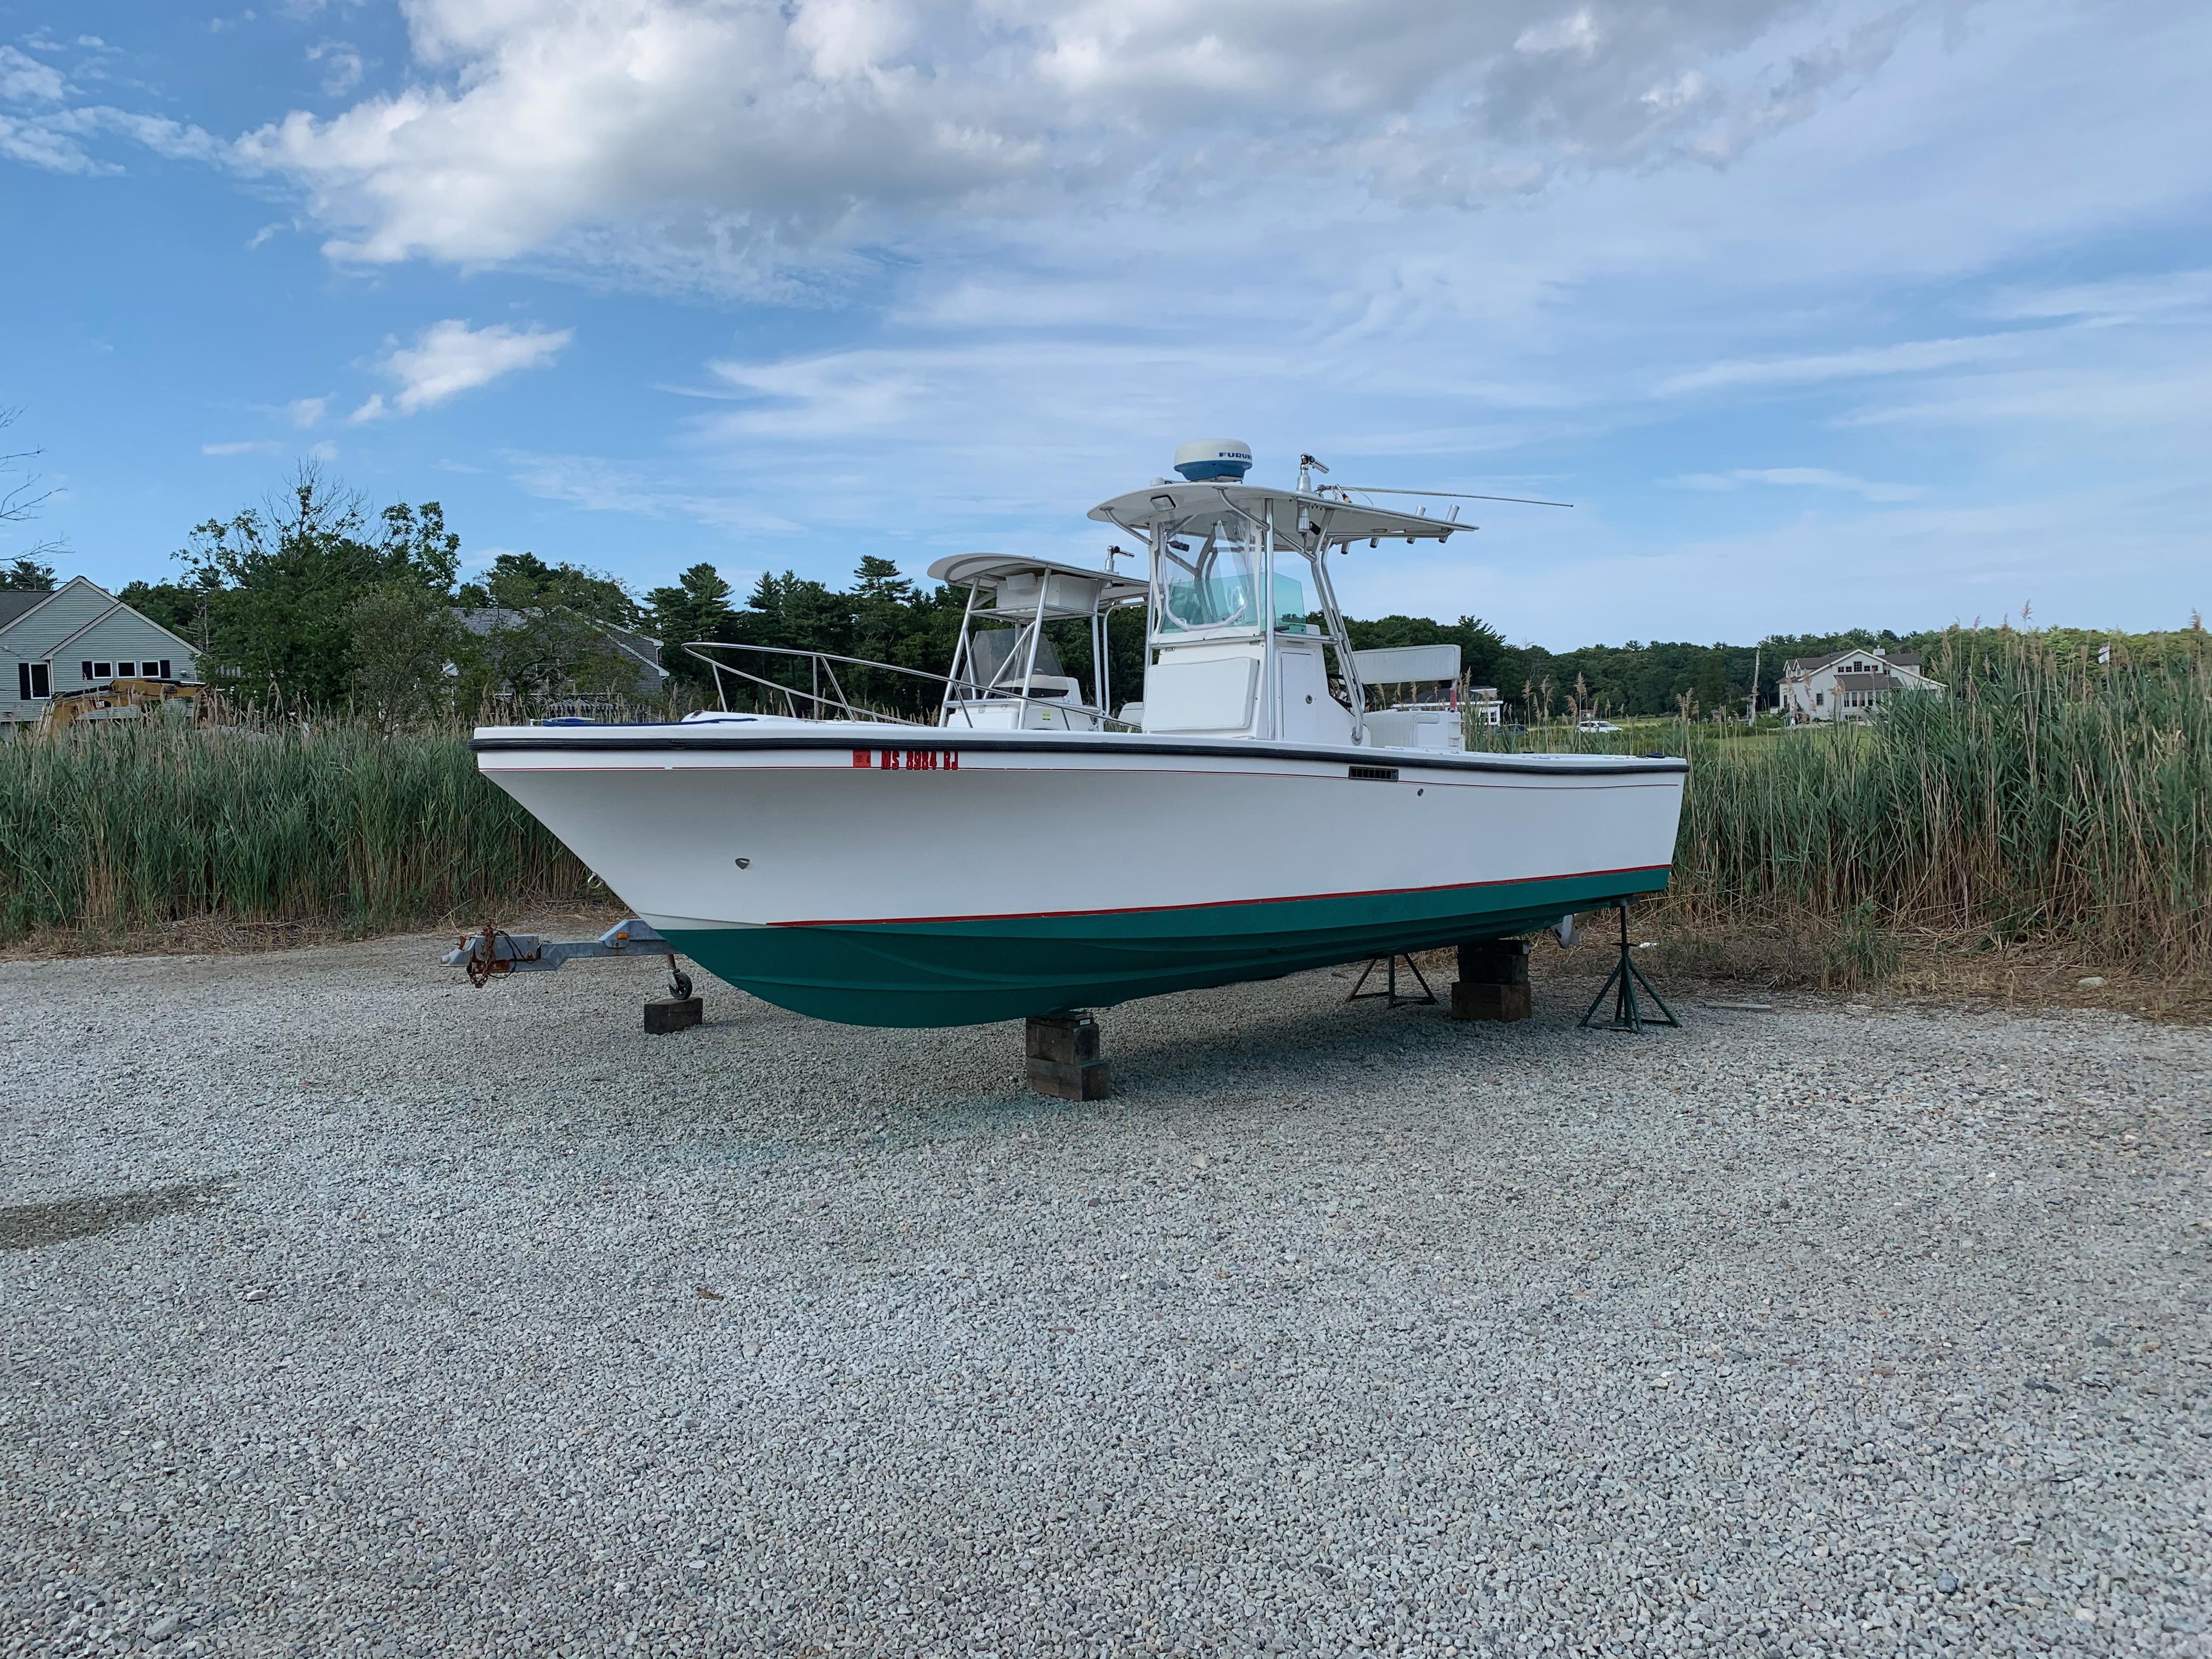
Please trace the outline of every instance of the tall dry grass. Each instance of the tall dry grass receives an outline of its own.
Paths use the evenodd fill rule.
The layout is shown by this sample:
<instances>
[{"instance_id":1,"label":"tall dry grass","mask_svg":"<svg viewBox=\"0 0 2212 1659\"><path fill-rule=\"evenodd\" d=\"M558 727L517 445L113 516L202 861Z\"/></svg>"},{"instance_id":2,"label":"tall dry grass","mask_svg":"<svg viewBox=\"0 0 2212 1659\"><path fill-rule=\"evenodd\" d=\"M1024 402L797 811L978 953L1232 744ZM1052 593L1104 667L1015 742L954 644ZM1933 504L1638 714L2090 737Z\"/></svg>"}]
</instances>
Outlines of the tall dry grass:
<instances>
[{"instance_id":1,"label":"tall dry grass","mask_svg":"<svg viewBox=\"0 0 2212 1659\"><path fill-rule=\"evenodd\" d=\"M2042 944L2154 975L2212 971L2212 659L2198 645L2105 667L2052 649L2039 635L1966 636L1930 661L1948 696L1898 700L1873 726L1755 732L1684 721L1646 723L1615 735L1477 734L1491 745L1667 750L1691 757L1673 901L1690 921L1816 934L1842 982L1881 978L1898 933L1938 933L1960 945ZM202 917L365 931L495 915L580 894L586 874L540 826L478 775L462 731L384 736L357 725L197 731L151 722L75 729L56 740L0 741L0 939L52 931L128 935Z\"/></svg>"},{"instance_id":2,"label":"tall dry grass","mask_svg":"<svg viewBox=\"0 0 2212 1659\"><path fill-rule=\"evenodd\" d=\"M2175 660L2073 665L2046 649L2035 636L2014 636L1998 649L1976 640L1937 654L1930 671L1949 688L1946 696L1899 698L1869 727L1813 728L1741 740L1687 743L1692 769L1677 851L1677 886L1686 905L1729 919L1797 913L1846 922L1861 933L1911 928L2002 944L2065 939L2091 956L2154 971L2195 974L2212 966L2212 665L2202 652Z\"/></svg>"},{"instance_id":3,"label":"tall dry grass","mask_svg":"<svg viewBox=\"0 0 2212 1659\"><path fill-rule=\"evenodd\" d=\"M126 937L200 920L369 932L514 910L516 904L576 896L587 874L543 827L478 775L465 732L443 731L384 737L361 723L206 728L158 720L82 725L52 738L0 741L0 940L53 932Z\"/></svg>"},{"instance_id":4,"label":"tall dry grass","mask_svg":"<svg viewBox=\"0 0 2212 1659\"><path fill-rule=\"evenodd\" d=\"M1948 688L1945 696L1894 698L1870 726L1782 728L1682 720L1634 722L1620 733L1585 734L1569 728L1473 735L1486 748L1674 752L1691 761L1671 902L1678 915L1698 926L1785 927L1819 946L1823 981L1861 984L1884 977L1899 933L1941 939L1960 949L2036 945L2155 976L2202 975L2212 969L2212 651L2200 631L2160 635L2101 665L2077 636L1962 630L1931 655L1927 670Z\"/></svg>"}]
</instances>

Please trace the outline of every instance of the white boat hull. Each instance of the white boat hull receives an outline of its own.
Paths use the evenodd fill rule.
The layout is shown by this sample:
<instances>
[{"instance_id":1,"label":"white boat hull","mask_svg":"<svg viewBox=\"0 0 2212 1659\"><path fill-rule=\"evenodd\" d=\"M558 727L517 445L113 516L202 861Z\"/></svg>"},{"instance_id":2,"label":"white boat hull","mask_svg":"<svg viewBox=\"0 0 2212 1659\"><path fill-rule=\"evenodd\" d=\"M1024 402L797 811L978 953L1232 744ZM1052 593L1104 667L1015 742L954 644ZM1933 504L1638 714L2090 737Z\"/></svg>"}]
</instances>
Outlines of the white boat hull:
<instances>
[{"instance_id":1,"label":"white boat hull","mask_svg":"<svg viewBox=\"0 0 2212 1659\"><path fill-rule=\"evenodd\" d=\"M1143 995L1534 930L1568 914L1666 885L1686 769L1679 761L1577 756L1482 756L1101 733L999 732L763 719L700 726L485 729L477 735L480 765L650 923L715 974L773 1002L819 1017L872 1025L957 1024L1107 1005Z\"/></svg>"}]
</instances>

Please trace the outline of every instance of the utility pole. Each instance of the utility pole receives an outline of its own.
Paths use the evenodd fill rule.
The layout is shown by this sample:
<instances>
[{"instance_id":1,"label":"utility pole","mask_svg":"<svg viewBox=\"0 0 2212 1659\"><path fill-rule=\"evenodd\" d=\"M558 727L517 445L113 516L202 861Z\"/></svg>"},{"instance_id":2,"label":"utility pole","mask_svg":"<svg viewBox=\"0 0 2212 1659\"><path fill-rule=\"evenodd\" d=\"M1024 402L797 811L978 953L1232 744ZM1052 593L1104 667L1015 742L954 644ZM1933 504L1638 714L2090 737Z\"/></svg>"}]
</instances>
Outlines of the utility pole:
<instances>
[{"instance_id":1,"label":"utility pole","mask_svg":"<svg viewBox=\"0 0 2212 1659\"><path fill-rule=\"evenodd\" d=\"M1747 726L1755 726L1760 667L1763 653L1763 641L1755 648L1753 673L1751 679L1750 695L1747 698Z\"/></svg>"}]
</instances>

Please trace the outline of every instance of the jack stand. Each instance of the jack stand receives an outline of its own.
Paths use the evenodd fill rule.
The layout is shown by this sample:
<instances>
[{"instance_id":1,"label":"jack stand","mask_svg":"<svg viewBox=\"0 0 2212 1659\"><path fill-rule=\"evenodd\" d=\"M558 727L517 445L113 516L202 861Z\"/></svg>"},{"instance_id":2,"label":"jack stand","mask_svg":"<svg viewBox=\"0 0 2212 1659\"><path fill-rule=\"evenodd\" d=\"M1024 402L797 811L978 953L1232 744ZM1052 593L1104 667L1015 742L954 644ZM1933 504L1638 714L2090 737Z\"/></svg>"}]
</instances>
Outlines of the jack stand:
<instances>
[{"instance_id":1,"label":"jack stand","mask_svg":"<svg viewBox=\"0 0 2212 1659\"><path fill-rule=\"evenodd\" d=\"M1368 961L1346 1001L1387 998L1388 1006L1394 1008L1405 1005L1436 1004L1438 1000L1411 954L1401 953L1384 958L1374 958ZM1422 990L1419 995L1400 995L1397 984L1397 963L1402 959ZM1387 963L1387 990L1370 993L1362 989L1377 963Z\"/></svg>"},{"instance_id":2,"label":"jack stand","mask_svg":"<svg viewBox=\"0 0 2212 1659\"><path fill-rule=\"evenodd\" d=\"M1650 981L1633 963L1627 927L1628 902L1624 898L1614 901L1620 917L1619 961L1579 1024L1588 1029L1608 993L1615 994L1614 1015L1607 1030L1641 1032L1647 1023L1680 1028L1681 1023L1672 1014ZM1647 1020L1640 1007L1637 988L1639 984L1660 1012Z\"/></svg>"},{"instance_id":3,"label":"jack stand","mask_svg":"<svg viewBox=\"0 0 2212 1659\"><path fill-rule=\"evenodd\" d=\"M1100 1033L1095 1018L1085 1012L1028 1018L1025 1034L1025 1080L1031 1090L1053 1097L1080 1102L1104 1099L1111 1092L1109 1064L1099 1057Z\"/></svg>"}]
</instances>

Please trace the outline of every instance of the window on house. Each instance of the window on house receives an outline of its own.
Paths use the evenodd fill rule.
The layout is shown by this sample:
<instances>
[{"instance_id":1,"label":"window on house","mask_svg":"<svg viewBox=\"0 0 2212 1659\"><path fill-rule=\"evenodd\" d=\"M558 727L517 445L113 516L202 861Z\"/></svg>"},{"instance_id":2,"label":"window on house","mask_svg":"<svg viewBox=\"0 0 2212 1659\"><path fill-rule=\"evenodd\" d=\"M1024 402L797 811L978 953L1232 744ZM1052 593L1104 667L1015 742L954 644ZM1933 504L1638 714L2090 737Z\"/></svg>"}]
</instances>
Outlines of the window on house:
<instances>
[{"instance_id":1,"label":"window on house","mask_svg":"<svg viewBox=\"0 0 2212 1659\"><path fill-rule=\"evenodd\" d=\"M137 665L131 661L125 660L117 663L117 674L118 678L130 678L134 676L137 671Z\"/></svg>"},{"instance_id":2,"label":"window on house","mask_svg":"<svg viewBox=\"0 0 2212 1659\"><path fill-rule=\"evenodd\" d=\"M159 660L159 677L165 679L172 678L171 659L163 659Z\"/></svg>"},{"instance_id":3,"label":"window on house","mask_svg":"<svg viewBox=\"0 0 2212 1659\"><path fill-rule=\"evenodd\" d=\"M44 699L51 694L50 665L43 662L36 663L22 662L18 664L19 674L19 696L24 702Z\"/></svg>"},{"instance_id":4,"label":"window on house","mask_svg":"<svg viewBox=\"0 0 2212 1659\"><path fill-rule=\"evenodd\" d=\"M89 682L94 677L94 664L89 659L85 659L81 662L81 678Z\"/></svg>"},{"instance_id":5,"label":"window on house","mask_svg":"<svg viewBox=\"0 0 2212 1659\"><path fill-rule=\"evenodd\" d=\"M93 678L105 679L112 677L113 670L112 663L97 661L93 665Z\"/></svg>"},{"instance_id":6,"label":"window on house","mask_svg":"<svg viewBox=\"0 0 2212 1659\"><path fill-rule=\"evenodd\" d=\"M1823 707L1825 702L1825 692L1814 691L1813 700L1815 707Z\"/></svg>"}]
</instances>

